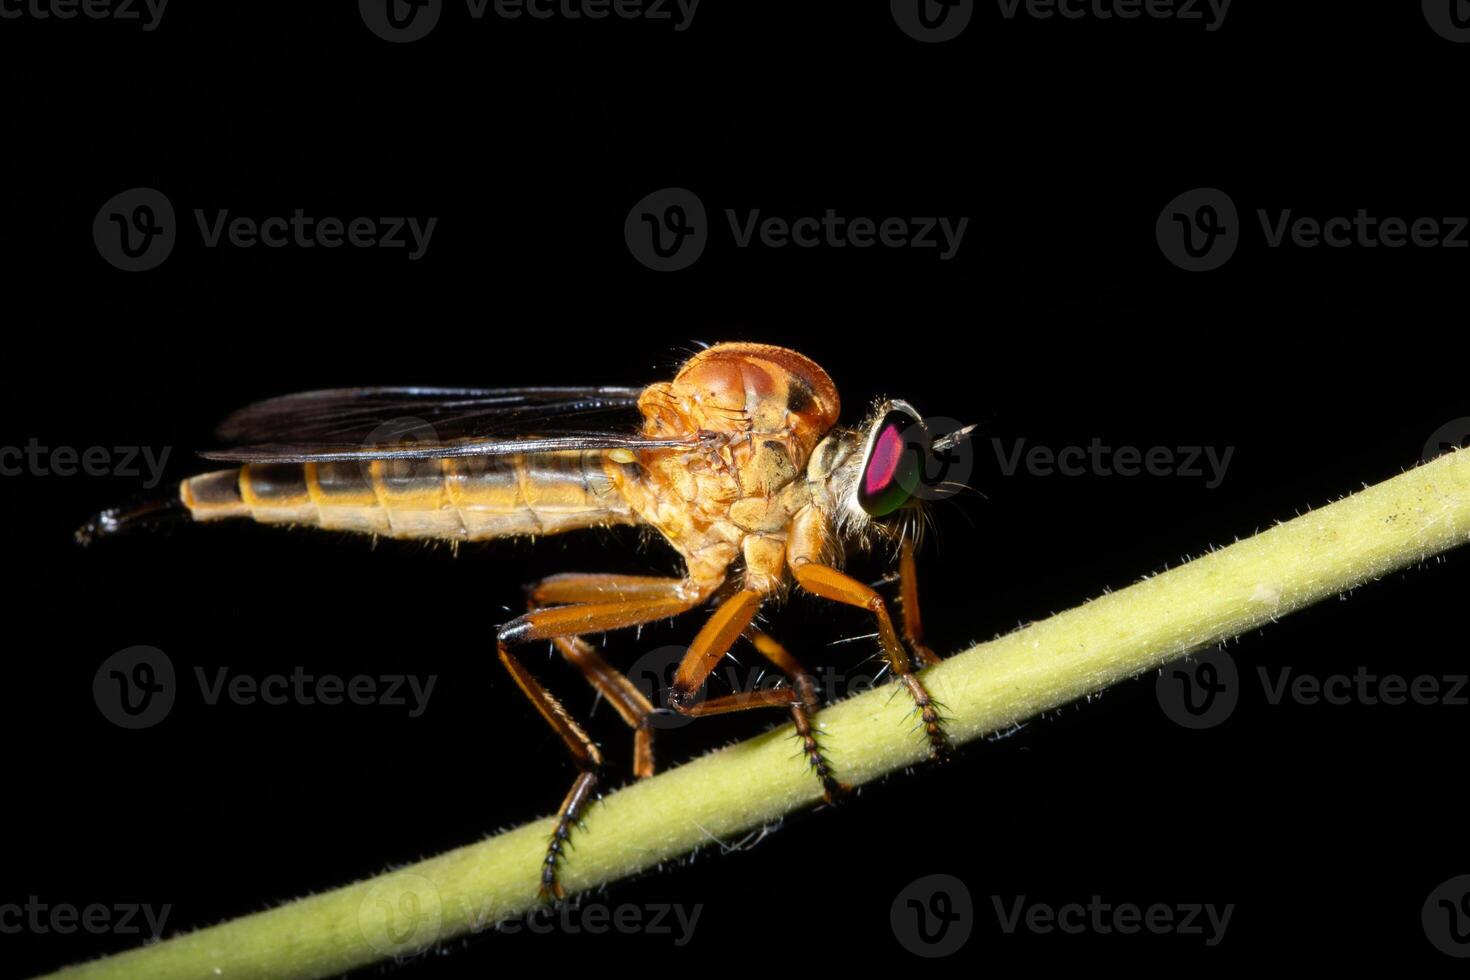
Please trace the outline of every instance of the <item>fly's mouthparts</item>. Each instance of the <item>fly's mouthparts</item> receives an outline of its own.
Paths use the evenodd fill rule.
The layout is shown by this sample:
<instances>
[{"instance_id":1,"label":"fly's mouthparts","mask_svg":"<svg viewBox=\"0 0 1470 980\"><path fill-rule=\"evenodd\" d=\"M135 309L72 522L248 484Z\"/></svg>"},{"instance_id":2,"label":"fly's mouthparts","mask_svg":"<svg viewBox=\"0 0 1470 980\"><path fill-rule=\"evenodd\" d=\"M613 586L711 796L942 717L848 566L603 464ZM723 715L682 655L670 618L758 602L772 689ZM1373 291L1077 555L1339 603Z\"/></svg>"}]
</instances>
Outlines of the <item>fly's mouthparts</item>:
<instances>
[{"instance_id":1,"label":"fly's mouthparts","mask_svg":"<svg viewBox=\"0 0 1470 980\"><path fill-rule=\"evenodd\" d=\"M977 428L978 424L971 424L946 435L935 441L932 445L934 451L943 451L953 448L963 441L967 440L972 432Z\"/></svg>"}]
</instances>

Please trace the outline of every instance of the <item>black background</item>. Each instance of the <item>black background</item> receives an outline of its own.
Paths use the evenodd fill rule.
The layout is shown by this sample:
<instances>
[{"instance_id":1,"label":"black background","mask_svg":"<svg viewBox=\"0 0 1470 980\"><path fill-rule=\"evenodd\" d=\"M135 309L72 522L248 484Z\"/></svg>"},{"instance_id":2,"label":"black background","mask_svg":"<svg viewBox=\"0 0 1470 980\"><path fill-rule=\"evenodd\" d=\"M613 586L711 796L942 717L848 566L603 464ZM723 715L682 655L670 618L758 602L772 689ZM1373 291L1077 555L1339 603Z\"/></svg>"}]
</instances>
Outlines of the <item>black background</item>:
<instances>
[{"instance_id":1,"label":"black background","mask_svg":"<svg viewBox=\"0 0 1470 980\"><path fill-rule=\"evenodd\" d=\"M1446 249L1267 248L1254 212L1434 217L1466 214L1460 97L1470 48L1437 37L1415 3L1356 14L1333 4L1237 4L1216 32L1197 21L1004 19L987 3L957 40L922 45L900 32L884 5L704 3L687 31L645 21L473 20L454 2L428 39L394 46L371 35L350 3L171 6L155 32L117 21L4 20L4 445L172 447L165 486L203 467L190 457L231 407L294 389L355 384L638 384L665 377L695 341L746 339L794 346L829 369L853 418L879 393L906 397L925 412L980 422L973 496L943 504L920 566L931 644L948 652L1047 615L1414 466L1437 429L1470 415L1462 373L1466 252ZM490 640L526 581L559 570L674 571L670 554L619 536L448 550L254 526L189 526L75 549L69 533L88 513L137 493L139 477L4 477L6 834L0 902L170 904L169 931L197 928L439 852L549 812L573 769L495 663ZM521 970L916 967L889 927L889 903L920 875L959 875L976 898L976 931L957 959L987 973L1068 964L1244 965L1275 957L1316 965L1455 966L1426 941L1419 910L1432 888L1465 872L1463 706L1268 705L1254 669L1443 676L1465 672L1460 619L1470 566L1456 553L1305 611L1229 647L1247 683L1228 722L1196 733L1167 720L1150 674L932 767L869 786L847 806L794 816L757 846L611 885L597 902L704 906L692 943L657 935L481 935L386 972L441 977ZM179 670L437 675L424 716L381 706L209 706L190 696L154 729L124 732L101 716L89 692L104 658L137 643L163 648ZM421 261L392 250L203 248L192 209L247 215L438 216L438 229ZM734 247L723 209L795 217L831 209L852 217L969 216L960 254L945 262L932 250ZM1005 935L991 904L1024 895L1032 902L1235 903L1224 943L1177 935ZM1002 474L994 447L1087 445L1094 437L1111 446L1234 447L1226 479ZM668 185L694 189L714 220L709 248L690 269L660 275L630 257L622 222L636 200ZM1154 220L1173 196L1201 185L1225 189L1241 211L1245 240L1221 270L1186 274L1161 255ZM180 241L161 268L127 275L101 260L90 230L103 201L136 185L163 191L180 214ZM795 598L771 626L812 662L846 668L872 651L829 641L868 631L862 617ZM0 973L22 975L134 945L128 935L0 935ZM776 723L750 714L705 721L660 741L668 764ZM622 781L630 740L604 704L590 723ZM692 634L684 621L610 643L615 661ZM563 664L531 659L579 715L593 698Z\"/></svg>"}]
</instances>

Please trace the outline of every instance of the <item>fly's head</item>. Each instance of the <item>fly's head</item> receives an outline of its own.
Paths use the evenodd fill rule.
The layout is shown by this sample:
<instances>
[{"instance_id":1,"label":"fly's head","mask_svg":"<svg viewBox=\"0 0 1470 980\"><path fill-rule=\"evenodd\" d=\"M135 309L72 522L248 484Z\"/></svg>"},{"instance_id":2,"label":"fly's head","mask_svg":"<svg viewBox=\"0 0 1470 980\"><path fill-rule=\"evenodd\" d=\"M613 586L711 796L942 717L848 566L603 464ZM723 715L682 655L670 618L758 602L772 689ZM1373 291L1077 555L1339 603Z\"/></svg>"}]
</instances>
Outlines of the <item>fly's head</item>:
<instances>
[{"instance_id":1,"label":"fly's head","mask_svg":"<svg viewBox=\"0 0 1470 980\"><path fill-rule=\"evenodd\" d=\"M956 450L966 443L974 426L966 426L938 436L912 406L902 400L881 400L859 428L835 432L820 444L808 472L808 481L825 489L822 498L840 537L863 544L873 538L901 539L908 534L917 534L922 525L923 509L929 501L952 494L962 483L967 472L957 474Z\"/></svg>"},{"instance_id":2,"label":"fly's head","mask_svg":"<svg viewBox=\"0 0 1470 980\"><path fill-rule=\"evenodd\" d=\"M646 435L657 437L709 436L719 459L710 462L732 473L743 495L769 494L800 476L820 440L834 426L841 408L835 384L820 366L795 351L768 345L730 342L705 349L684 363L673 380L646 388L638 400Z\"/></svg>"}]
</instances>

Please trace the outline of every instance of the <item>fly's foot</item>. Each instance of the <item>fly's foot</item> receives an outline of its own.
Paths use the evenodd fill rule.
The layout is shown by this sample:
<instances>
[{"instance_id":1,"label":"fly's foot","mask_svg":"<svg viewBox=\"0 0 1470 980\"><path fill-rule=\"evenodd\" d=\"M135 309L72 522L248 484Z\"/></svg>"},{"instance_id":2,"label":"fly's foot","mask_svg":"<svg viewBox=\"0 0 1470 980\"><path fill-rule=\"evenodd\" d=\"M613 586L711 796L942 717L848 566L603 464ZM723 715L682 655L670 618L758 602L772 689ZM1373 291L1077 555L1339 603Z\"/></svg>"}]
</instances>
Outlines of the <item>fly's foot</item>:
<instances>
[{"instance_id":1,"label":"fly's foot","mask_svg":"<svg viewBox=\"0 0 1470 980\"><path fill-rule=\"evenodd\" d=\"M831 806L850 793L850 787L838 780L822 750L811 722L810 714L805 702L792 703L791 712L796 729L795 736L802 742L802 753L806 759L809 767L822 785L824 801Z\"/></svg>"},{"instance_id":2,"label":"fly's foot","mask_svg":"<svg viewBox=\"0 0 1470 980\"><path fill-rule=\"evenodd\" d=\"M558 879L559 864L564 860L569 849L572 829L582 827L583 812L597 782L597 771L589 770L579 776L559 811L556 825L548 842L538 893L540 901L546 904L552 904L565 899L565 891Z\"/></svg>"},{"instance_id":3,"label":"fly's foot","mask_svg":"<svg viewBox=\"0 0 1470 980\"><path fill-rule=\"evenodd\" d=\"M932 698L916 674L903 675L903 680L913 699L930 748L930 762L944 762L953 756L953 747L944 729L941 705Z\"/></svg>"}]
</instances>

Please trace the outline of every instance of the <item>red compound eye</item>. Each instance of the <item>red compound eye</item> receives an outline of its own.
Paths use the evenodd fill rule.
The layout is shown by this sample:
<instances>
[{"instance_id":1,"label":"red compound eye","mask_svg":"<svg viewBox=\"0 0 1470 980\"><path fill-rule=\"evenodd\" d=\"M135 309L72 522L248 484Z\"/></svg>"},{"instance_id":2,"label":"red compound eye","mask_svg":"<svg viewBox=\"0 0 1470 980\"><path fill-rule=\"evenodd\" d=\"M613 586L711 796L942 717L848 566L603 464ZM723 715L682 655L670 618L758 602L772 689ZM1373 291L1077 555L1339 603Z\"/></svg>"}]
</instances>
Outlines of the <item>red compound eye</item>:
<instances>
[{"instance_id":1,"label":"red compound eye","mask_svg":"<svg viewBox=\"0 0 1470 980\"><path fill-rule=\"evenodd\" d=\"M870 440L868 454L858 486L858 504L872 517L885 517L908 503L918 485L923 469L924 438L921 424L912 416L904 412L890 411L879 424Z\"/></svg>"},{"instance_id":2,"label":"red compound eye","mask_svg":"<svg viewBox=\"0 0 1470 980\"><path fill-rule=\"evenodd\" d=\"M863 480L864 492L870 495L880 494L893 483L900 466L903 450L901 430L890 425L883 428L876 439Z\"/></svg>"}]
</instances>

